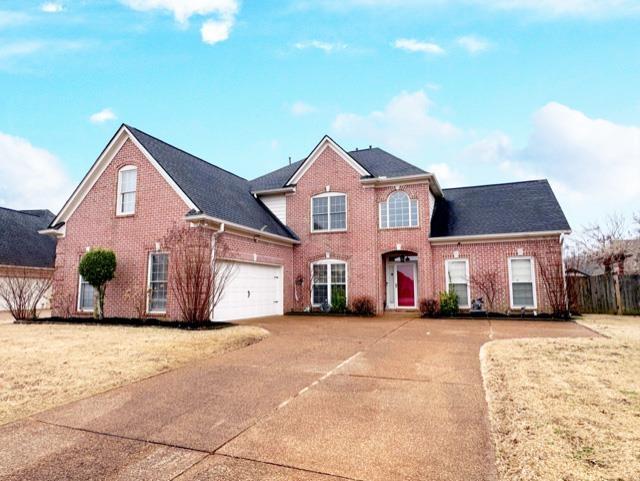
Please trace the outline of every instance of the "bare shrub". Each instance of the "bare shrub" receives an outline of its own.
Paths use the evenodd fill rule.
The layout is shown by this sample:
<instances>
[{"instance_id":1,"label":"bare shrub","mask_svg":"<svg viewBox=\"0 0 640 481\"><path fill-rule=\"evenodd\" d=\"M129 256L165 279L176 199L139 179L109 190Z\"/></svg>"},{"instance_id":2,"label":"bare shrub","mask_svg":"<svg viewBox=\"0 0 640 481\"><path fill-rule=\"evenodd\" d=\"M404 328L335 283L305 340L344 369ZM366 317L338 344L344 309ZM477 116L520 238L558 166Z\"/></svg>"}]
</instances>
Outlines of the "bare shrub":
<instances>
[{"instance_id":1,"label":"bare shrub","mask_svg":"<svg viewBox=\"0 0 640 481\"><path fill-rule=\"evenodd\" d=\"M430 299L422 298L419 303L419 310L422 317L428 317L433 318L437 317L440 313L440 308L438 299Z\"/></svg>"},{"instance_id":2,"label":"bare shrub","mask_svg":"<svg viewBox=\"0 0 640 481\"><path fill-rule=\"evenodd\" d=\"M376 312L375 304L372 298L368 296L358 296L353 299L351 303L351 311L355 314L361 316L374 316Z\"/></svg>"},{"instance_id":3,"label":"bare shrub","mask_svg":"<svg viewBox=\"0 0 640 481\"><path fill-rule=\"evenodd\" d=\"M130 288L125 291L124 296L125 301L130 304L138 319L142 319L146 315L147 301L148 290L143 290Z\"/></svg>"},{"instance_id":4,"label":"bare shrub","mask_svg":"<svg viewBox=\"0 0 640 481\"><path fill-rule=\"evenodd\" d=\"M28 270L18 268L11 271L10 276L0 279L0 297L4 302L13 317L17 320L37 319L37 308L39 303L45 296L52 284L52 279L46 276L34 277L30 275Z\"/></svg>"},{"instance_id":5,"label":"bare shrub","mask_svg":"<svg viewBox=\"0 0 640 481\"><path fill-rule=\"evenodd\" d=\"M478 273L471 274L470 279L471 286L477 291L481 293L486 301L489 312L495 312L495 302L501 285L499 272L496 270L486 270Z\"/></svg>"},{"instance_id":6,"label":"bare shrub","mask_svg":"<svg viewBox=\"0 0 640 481\"><path fill-rule=\"evenodd\" d=\"M170 269L169 284L173 295L181 313L182 321L193 323L204 323L209 322L216 306L222 297L227 284L233 273L234 269L233 264L221 261L228 256L229 250L227 245L220 233L215 233L202 227L176 226L172 228L164 239L164 243L170 251Z\"/></svg>"},{"instance_id":7,"label":"bare shrub","mask_svg":"<svg viewBox=\"0 0 640 481\"><path fill-rule=\"evenodd\" d=\"M563 318L568 318L568 304L563 262L561 256L551 254L547 253L546 255L537 255L535 256L538 267L543 288L545 292L547 300L551 308L554 317Z\"/></svg>"}]
</instances>

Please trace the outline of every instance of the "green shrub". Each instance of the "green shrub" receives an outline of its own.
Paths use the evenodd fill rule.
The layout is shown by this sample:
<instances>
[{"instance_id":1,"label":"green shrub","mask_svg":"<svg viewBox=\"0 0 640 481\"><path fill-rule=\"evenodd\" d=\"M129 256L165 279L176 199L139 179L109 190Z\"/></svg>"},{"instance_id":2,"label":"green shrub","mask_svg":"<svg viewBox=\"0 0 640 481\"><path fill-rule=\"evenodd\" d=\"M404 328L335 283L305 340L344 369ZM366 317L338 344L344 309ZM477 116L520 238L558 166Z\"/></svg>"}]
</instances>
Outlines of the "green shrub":
<instances>
[{"instance_id":1,"label":"green shrub","mask_svg":"<svg viewBox=\"0 0 640 481\"><path fill-rule=\"evenodd\" d=\"M79 265L79 272L85 281L94 287L98 295L97 314L94 310L94 316L100 319L104 319L104 300L107 282L113 279L115 275L116 265L116 257L113 251L106 249L97 248L92 249L83 256Z\"/></svg>"},{"instance_id":2,"label":"green shrub","mask_svg":"<svg viewBox=\"0 0 640 481\"><path fill-rule=\"evenodd\" d=\"M448 292L441 292L439 296L440 298L440 311L441 315L446 316L453 316L458 314L459 310L459 306L458 297L453 289Z\"/></svg>"},{"instance_id":3,"label":"green shrub","mask_svg":"<svg viewBox=\"0 0 640 481\"><path fill-rule=\"evenodd\" d=\"M340 290L337 289L332 292L332 299L331 312L336 313L345 313L347 305L346 301L346 297L344 293Z\"/></svg>"},{"instance_id":4,"label":"green shrub","mask_svg":"<svg viewBox=\"0 0 640 481\"><path fill-rule=\"evenodd\" d=\"M351 304L351 309L354 314L361 316L374 316L376 312L375 304L372 298L368 296L360 296L355 298L354 298Z\"/></svg>"}]
</instances>

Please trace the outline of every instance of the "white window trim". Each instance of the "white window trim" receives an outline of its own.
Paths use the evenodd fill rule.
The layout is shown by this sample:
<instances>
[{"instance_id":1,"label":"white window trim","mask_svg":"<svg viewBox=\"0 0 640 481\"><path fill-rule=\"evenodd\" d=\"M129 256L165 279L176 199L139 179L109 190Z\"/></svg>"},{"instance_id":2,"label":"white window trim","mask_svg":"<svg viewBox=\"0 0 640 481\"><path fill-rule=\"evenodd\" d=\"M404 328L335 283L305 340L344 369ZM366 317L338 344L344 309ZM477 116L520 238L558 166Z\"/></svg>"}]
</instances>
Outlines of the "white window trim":
<instances>
[{"instance_id":1,"label":"white window trim","mask_svg":"<svg viewBox=\"0 0 640 481\"><path fill-rule=\"evenodd\" d=\"M120 217L124 217L134 215L136 211L136 206L138 198L137 194L138 192L138 179L137 172L138 168L134 165L127 165L122 167L118 170L117 179L117 193L116 212L116 216ZM130 171L132 170L136 170L136 190L134 191L136 199L136 201L134 204L134 208L132 212L128 212L126 213L122 212L122 197L121 199L122 191L122 173L126 171Z\"/></svg>"},{"instance_id":2,"label":"white window trim","mask_svg":"<svg viewBox=\"0 0 640 481\"><path fill-rule=\"evenodd\" d=\"M315 265L322 265L329 266L333 264L344 264L345 268L345 299L348 301L349 296L348 291L349 270L347 262L342 260L336 259L325 259L323 260L314 262L310 264L311 278L311 302L313 307L319 307L323 304L319 303L314 303L313 294L313 288L314 284L313 279L313 271ZM331 293L332 282L331 284L331 271L330 267L327 267L327 301L331 307L332 304Z\"/></svg>"},{"instance_id":3,"label":"white window trim","mask_svg":"<svg viewBox=\"0 0 640 481\"><path fill-rule=\"evenodd\" d=\"M77 308L77 312L87 313L92 312L94 311L95 307L91 309L83 309L82 306L82 289L83 277L79 273L78 278L78 283ZM95 292L94 294L94 305L95 303Z\"/></svg>"},{"instance_id":4,"label":"white window trim","mask_svg":"<svg viewBox=\"0 0 640 481\"><path fill-rule=\"evenodd\" d=\"M148 254L147 283L146 307L145 311L148 314L166 314L168 309L160 310L152 310L150 309L152 289L151 291L151 281L152 257L153 255L164 254L168 256L168 252L162 251L153 251ZM169 285L167 280L167 302L168 304ZM167 271L167 276L168 278L169 273Z\"/></svg>"},{"instance_id":5,"label":"white window trim","mask_svg":"<svg viewBox=\"0 0 640 481\"><path fill-rule=\"evenodd\" d=\"M348 198L347 194L340 192L327 192L312 196L310 200L310 228L312 233L346 232L348 228ZM338 229L314 229L313 220L313 199L327 197L325 198L335 197L339 196L345 196L345 227ZM330 200L328 200L328 224L330 227L331 223Z\"/></svg>"},{"instance_id":6,"label":"white window trim","mask_svg":"<svg viewBox=\"0 0 640 481\"><path fill-rule=\"evenodd\" d=\"M526 309L537 309L537 291L536 284L535 265L534 258L530 256L515 256L508 258L509 289L510 297L510 309L520 309L523 307ZM533 305L515 305L513 301L514 298L513 293L512 268L512 260L530 260L531 276L532 287L533 297Z\"/></svg>"},{"instance_id":7,"label":"white window trim","mask_svg":"<svg viewBox=\"0 0 640 481\"><path fill-rule=\"evenodd\" d=\"M459 307L464 308L470 308L471 301L470 288L469 262L467 258L456 258L445 260L445 292L449 293L449 263L454 262L465 262L465 273L467 289L467 304L465 305L460 304Z\"/></svg>"},{"instance_id":8,"label":"white window trim","mask_svg":"<svg viewBox=\"0 0 640 481\"><path fill-rule=\"evenodd\" d=\"M389 209L388 205L389 197L399 191L392 191L387 197L385 201L378 203L379 207L378 211L379 215L379 229L383 230L392 229L415 229L420 227L420 203L418 198L412 198L407 192L401 191L406 195L409 200L409 226L396 226L392 227L388 226L389 222ZM416 221L416 225L411 225L412 217L412 211L411 204L415 199L417 206L417 211L416 213L417 217ZM382 225L382 210L384 207L386 210L387 225L386 227Z\"/></svg>"}]
</instances>

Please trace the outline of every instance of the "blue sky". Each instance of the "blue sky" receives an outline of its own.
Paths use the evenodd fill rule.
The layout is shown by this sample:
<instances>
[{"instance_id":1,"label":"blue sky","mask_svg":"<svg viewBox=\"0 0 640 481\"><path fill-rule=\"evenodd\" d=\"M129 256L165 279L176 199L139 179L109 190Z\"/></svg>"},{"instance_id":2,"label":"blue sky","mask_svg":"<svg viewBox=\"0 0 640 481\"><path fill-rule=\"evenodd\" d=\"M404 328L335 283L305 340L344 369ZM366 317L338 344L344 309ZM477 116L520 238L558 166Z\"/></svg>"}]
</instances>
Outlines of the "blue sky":
<instances>
[{"instance_id":1,"label":"blue sky","mask_svg":"<svg viewBox=\"0 0 640 481\"><path fill-rule=\"evenodd\" d=\"M640 0L620 0L340 0L237 1L233 0L66 0L43 2L0 0L0 204L16 208L45 207L57 210L123 121L250 179L306 155L326 132L347 149L378 145L425 169L435 171L444 187L549 177L574 229L614 212L640 211Z\"/></svg>"}]
</instances>

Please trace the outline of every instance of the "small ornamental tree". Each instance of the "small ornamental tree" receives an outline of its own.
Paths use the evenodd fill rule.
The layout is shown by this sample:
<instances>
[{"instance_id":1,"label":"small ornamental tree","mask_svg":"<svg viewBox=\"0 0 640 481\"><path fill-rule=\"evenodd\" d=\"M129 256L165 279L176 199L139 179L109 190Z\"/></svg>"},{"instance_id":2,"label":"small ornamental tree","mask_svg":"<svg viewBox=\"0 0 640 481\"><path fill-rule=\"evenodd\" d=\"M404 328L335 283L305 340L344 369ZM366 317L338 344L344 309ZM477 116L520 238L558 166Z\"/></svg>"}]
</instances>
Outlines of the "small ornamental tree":
<instances>
[{"instance_id":1,"label":"small ornamental tree","mask_svg":"<svg viewBox=\"0 0 640 481\"><path fill-rule=\"evenodd\" d=\"M113 251L106 249L96 248L98 249L92 249L83 256L80 262L79 269L80 274L86 282L93 286L97 294L97 314L94 309L94 317L104 320L104 300L106 289L106 284L114 278L116 267L116 257Z\"/></svg>"}]
</instances>

